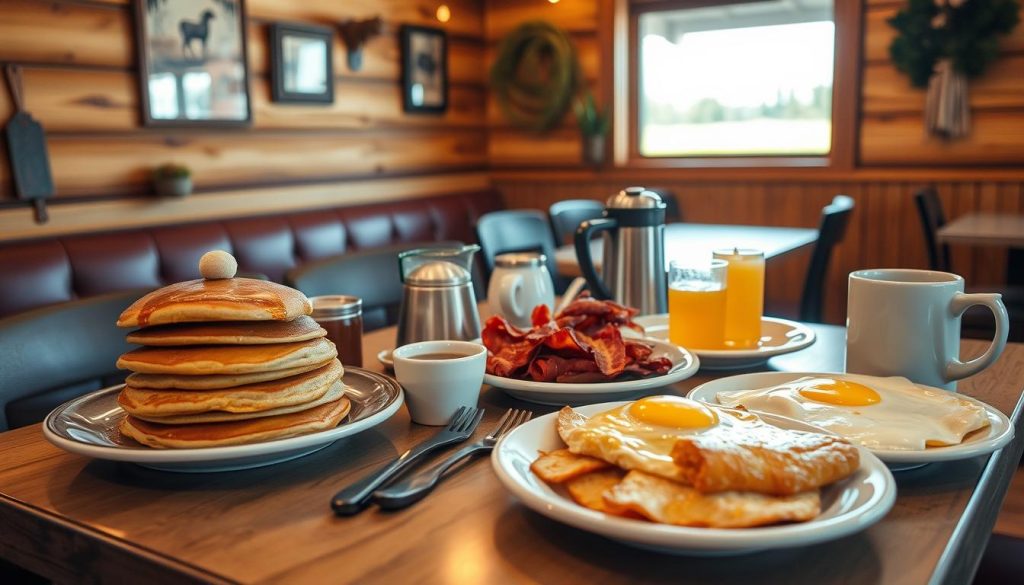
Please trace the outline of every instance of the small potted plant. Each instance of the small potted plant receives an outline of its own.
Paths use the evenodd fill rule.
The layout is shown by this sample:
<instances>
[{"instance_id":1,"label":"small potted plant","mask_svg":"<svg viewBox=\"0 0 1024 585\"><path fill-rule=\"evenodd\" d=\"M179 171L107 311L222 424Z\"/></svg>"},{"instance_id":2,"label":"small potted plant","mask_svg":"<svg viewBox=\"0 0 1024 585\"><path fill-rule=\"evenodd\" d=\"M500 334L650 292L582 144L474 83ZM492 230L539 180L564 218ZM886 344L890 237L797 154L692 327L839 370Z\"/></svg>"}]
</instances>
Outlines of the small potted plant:
<instances>
[{"instance_id":1,"label":"small potted plant","mask_svg":"<svg viewBox=\"0 0 1024 585\"><path fill-rule=\"evenodd\" d=\"M192 191L191 171L185 166L173 164L164 164L153 170L153 181L156 192L160 196L181 198L189 195Z\"/></svg>"},{"instance_id":2,"label":"small potted plant","mask_svg":"<svg viewBox=\"0 0 1024 585\"><path fill-rule=\"evenodd\" d=\"M610 125L610 120L607 111L598 108L591 92L586 92L575 104L574 109L581 134L583 162L595 166L601 166L605 160L606 138Z\"/></svg>"}]
</instances>

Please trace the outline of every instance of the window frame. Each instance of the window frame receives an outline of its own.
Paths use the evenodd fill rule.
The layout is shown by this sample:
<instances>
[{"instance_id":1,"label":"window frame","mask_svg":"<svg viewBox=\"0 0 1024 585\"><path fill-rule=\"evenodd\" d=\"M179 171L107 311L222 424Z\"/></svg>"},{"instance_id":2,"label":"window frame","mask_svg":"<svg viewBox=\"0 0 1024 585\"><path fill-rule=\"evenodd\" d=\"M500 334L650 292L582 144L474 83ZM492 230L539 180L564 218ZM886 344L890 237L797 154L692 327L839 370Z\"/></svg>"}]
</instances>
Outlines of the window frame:
<instances>
[{"instance_id":1,"label":"window frame","mask_svg":"<svg viewBox=\"0 0 1024 585\"><path fill-rule=\"evenodd\" d=\"M834 0L835 35L832 108L832 136L830 153L826 155L775 155L688 157L645 157L639 153L639 56L638 29L639 15L644 13L719 5L747 3L753 0L608 0L612 6L602 24L602 36L610 41L612 57L603 73L613 80L604 96L613 106L613 158L616 167L641 168L813 168L853 169L856 163L859 94L860 90L862 3L858 0Z\"/></svg>"}]
</instances>

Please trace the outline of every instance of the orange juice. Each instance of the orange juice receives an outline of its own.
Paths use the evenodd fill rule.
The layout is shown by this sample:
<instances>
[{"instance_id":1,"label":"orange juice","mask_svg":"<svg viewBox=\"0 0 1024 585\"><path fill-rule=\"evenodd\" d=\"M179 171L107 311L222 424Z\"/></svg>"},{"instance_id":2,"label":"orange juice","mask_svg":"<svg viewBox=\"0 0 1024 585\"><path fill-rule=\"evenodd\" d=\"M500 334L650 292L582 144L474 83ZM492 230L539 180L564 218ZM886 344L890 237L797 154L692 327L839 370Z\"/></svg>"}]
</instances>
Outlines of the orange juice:
<instances>
[{"instance_id":1,"label":"orange juice","mask_svg":"<svg viewBox=\"0 0 1024 585\"><path fill-rule=\"evenodd\" d=\"M676 288L670 285L668 295L669 319L669 338L672 343L688 348L701 349L719 349L724 347L724 328L726 313L727 290L709 282L707 287L698 287Z\"/></svg>"},{"instance_id":2,"label":"orange juice","mask_svg":"<svg viewBox=\"0 0 1024 585\"><path fill-rule=\"evenodd\" d=\"M755 250L734 249L715 251L714 258L728 261L727 274L728 289L726 307L725 341L727 346L733 348L757 348L761 335L761 319L763 314L765 265L763 252Z\"/></svg>"}]
</instances>

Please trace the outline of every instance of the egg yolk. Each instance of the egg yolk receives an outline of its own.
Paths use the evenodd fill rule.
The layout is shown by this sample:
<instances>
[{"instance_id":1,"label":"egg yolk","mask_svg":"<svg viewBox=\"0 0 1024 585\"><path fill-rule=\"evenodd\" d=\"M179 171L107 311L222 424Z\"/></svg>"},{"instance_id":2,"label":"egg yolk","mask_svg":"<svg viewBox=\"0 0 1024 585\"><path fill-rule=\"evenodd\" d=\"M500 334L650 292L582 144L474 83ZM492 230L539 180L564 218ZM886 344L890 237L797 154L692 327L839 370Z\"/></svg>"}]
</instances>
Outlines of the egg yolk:
<instances>
[{"instance_id":1,"label":"egg yolk","mask_svg":"<svg viewBox=\"0 0 1024 585\"><path fill-rule=\"evenodd\" d=\"M807 381L798 388L799 394L808 399L813 401L836 405L851 406L867 406L881 402L881 396L871 388L852 381L822 378Z\"/></svg>"},{"instance_id":2,"label":"egg yolk","mask_svg":"<svg viewBox=\"0 0 1024 585\"><path fill-rule=\"evenodd\" d=\"M629 406L630 415L639 421L656 426L676 428L702 428L712 426L718 422L716 414L706 406L698 402L685 398L673 396L655 396L640 399Z\"/></svg>"}]
</instances>

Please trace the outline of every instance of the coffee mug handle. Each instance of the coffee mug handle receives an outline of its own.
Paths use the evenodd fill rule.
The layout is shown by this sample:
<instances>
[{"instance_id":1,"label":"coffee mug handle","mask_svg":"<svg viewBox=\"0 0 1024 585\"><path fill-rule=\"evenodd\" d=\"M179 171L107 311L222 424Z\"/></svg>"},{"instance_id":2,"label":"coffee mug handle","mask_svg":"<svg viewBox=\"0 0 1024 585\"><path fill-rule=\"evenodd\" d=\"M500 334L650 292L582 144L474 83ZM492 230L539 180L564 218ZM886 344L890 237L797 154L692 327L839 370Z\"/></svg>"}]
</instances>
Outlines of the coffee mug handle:
<instances>
[{"instance_id":1,"label":"coffee mug handle","mask_svg":"<svg viewBox=\"0 0 1024 585\"><path fill-rule=\"evenodd\" d=\"M995 318L995 333L992 343L982 355L966 363L955 359L946 365L944 376L947 381L959 380L975 374L986 368L1000 356L1006 345L1008 337L1009 321L1008 314L1000 294L992 293L975 293L969 294L957 293L951 301L950 310L954 317L960 317L969 307L977 305L984 305L992 311Z\"/></svg>"},{"instance_id":2,"label":"coffee mug handle","mask_svg":"<svg viewBox=\"0 0 1024 585\"><path fill-rule=\"evenodd\" d=\"M509 272L503 275L498 283L498 298L501 314L514 321L525 318L521 312L522 308L517 299L524 284L522 274Z\"/></svg>"}]
</instances>

